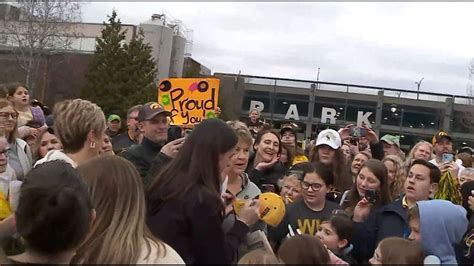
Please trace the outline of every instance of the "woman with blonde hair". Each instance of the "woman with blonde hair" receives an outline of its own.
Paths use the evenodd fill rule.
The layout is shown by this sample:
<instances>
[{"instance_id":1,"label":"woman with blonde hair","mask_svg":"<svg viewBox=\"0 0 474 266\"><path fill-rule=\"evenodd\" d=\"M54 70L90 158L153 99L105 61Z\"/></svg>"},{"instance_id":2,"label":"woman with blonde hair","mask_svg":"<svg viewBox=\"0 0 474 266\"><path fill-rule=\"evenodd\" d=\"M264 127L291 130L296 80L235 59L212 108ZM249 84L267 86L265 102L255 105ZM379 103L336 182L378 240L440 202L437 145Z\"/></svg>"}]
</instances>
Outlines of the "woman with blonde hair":
<instances>
[{"instance_id":1,"label":"woman with blonde hair","mask_svg":"<svg viewBox=\"0 0 474 266\"><path fill-rule=\"evenodd\" d=\"M398 156L392 155L387 155L382 161L385 165L387 169L389 185L390 194L392 199L398 198L403 189L406 178L406 170L405 165L402 160Z\"/></svg>"},{"instance_id":2,"label":"woman with blonde hair","mask_svg":"<svg viewBox=\"0 0 474 266\"><path fill-rule=\"evenodd\" d=\"M407 168L411 165L412 161L416 160L417 159L422 159L428 161L432 159L433 155L433 145L426 141L422 140L418 142L417 142L413 148L410 151L406 159L406 162Z\"/></svg>"},{"instance_id":3,"label":"woman with blonde hair","mask_svg":"<svg viewBox=\"0 0 474 266\"><path fill-rule=\"evenodd\" d=\"M63 160L69 163L74 167L76 167L89 159L98 155L101 150L106 127L105 117L101 108L95 104L89 101L80 99L68 100L60 102L55 105L53 113L54 117L54 131L63 146L63 150L53 150L47 153L44 158L38 161L35 165L54 160Z\"/></svg>"},{"instance_id":4,"label":"woman with blonde hair","mask_svg":"<svg viewBox=\"0 0 474 266\"><path fill-rule=\"evenodd\" d=\"M132 163L118 156L104 155L90 160L78 167L89 189L96 212L96 219L86 239L78 249L72 263L97 264L138 264L147 263L160 264L165 263L184 264L183 260L171 247L155 238L145 224L145 214L146 210L144 193L140 176Z\"/></svg>"},{"instance_id":5,"label":"woman with blonde hair","mask_svg":"<svg viewBox=\"0 0 474 266\"><path fill-rule=\"evenodd\" d=\"M251 147L253 143L252 137L250 131L244 123L239 121L228 121L227 123L234 131L238 138L238 141L235 147L235 152L226 168L225 167L224 174L228 176L227 189L234 196L239 199L252 199L261 194L260 190L254 183L250 181L248 174L245 171L247 167L249 159Z\"/></svg>"},{"instance_id":6,"label":"woman with blonde hair","mask_svg":"<svg viewBox=\"0 0 474 266\"><path fill-rule=\"evenodd\" d=\"M18 180L23 180L23 177L31 170L32 162L32 157L31 150L28 144L23 140L18 137L18 130L17 125L18 113L11 102L5 99L0 99L0 128L4 128L4 134L7 140L9 145L9 149L7 154L9 159L9 164L15 171Z\"/></svg>"}]
</instances>

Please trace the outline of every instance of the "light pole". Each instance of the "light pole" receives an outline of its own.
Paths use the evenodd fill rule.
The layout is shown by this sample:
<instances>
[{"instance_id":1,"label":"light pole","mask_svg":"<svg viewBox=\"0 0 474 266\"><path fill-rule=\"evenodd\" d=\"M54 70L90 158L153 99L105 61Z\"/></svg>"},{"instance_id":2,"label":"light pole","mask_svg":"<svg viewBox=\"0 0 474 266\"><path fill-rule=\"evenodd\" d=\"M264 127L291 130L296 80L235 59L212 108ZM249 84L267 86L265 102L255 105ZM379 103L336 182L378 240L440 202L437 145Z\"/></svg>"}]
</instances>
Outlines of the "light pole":
<instances>
[{"instance_id":1,"label":"light pole","mask_svg":"<svg viewBox=\"0 0 474 266\"><path fill-rule=\"evenodd\" d=\"M421 84L424 79L424 78L423 76L420 80L420 81L414 83L417 85L417 100L419 99L419 95L420 89Z\"/></svg>"},{"instance_id":2,"label":"light pole","mask_svg":"<svg viewBox=\"0 0 474 266\"><path fill-rule=\"evenodd\" d=\"M319 85L320 69L318 66L317 80L317 87L315 88L319 89L320 86Z\"/></svg>"}]
</instances>

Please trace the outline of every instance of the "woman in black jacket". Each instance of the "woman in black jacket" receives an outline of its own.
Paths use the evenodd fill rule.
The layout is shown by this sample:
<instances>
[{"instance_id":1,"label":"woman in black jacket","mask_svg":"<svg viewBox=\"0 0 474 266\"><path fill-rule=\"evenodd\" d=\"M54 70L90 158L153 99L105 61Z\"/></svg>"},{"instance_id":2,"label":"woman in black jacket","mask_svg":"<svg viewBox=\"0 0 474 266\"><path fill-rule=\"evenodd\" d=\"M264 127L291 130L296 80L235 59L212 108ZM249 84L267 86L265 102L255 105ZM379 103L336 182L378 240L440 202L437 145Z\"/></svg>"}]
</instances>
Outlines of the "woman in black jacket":
<instances>
[{"instance_id":1,"label":"woman in black jacket","mask_svg":"<svg viewBox=\"0 0 474 266\"><path fill-rule=\"evenodd\" d=\"M278 182L284 177L285 171L283 164L279 161L282 147L279 133L270 128L265 128L260 130L256 138L253 146L255 153L249 158L249 162L246 171L248 173L250 180L258 186L262 192L274 192L279 193L279 189Z\"/></svg>"},{"instance_id":2,"label":"woman in black jacket","mask_svg":"<svg viewBox=\"0 0 474 266\"><path fill-rule=\"evenodd\" d=\"M233 227L225 234L222 228L222 224L225 208L221 195L222 191L221 185L223 181L220 174L230 161L238 139L233 130L223 121L216 119L209 119L202 122L194 129L179 151L176 158L171 161L155 179L147 194L147 223L152 233L175 249L187 264L230 264L234 257L241 242L249 230L248 226L259 220L258 205L249 201L239 213Z\"/></svg>"}]
</instances>

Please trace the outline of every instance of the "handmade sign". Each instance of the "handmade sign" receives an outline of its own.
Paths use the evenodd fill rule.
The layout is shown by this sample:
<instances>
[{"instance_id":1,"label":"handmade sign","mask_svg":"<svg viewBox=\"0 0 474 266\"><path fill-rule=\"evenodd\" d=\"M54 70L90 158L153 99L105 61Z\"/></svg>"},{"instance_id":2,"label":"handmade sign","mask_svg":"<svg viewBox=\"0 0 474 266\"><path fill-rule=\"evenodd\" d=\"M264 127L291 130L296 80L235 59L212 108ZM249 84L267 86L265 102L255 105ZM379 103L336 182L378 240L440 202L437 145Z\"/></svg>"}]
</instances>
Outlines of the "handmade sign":
<instances>
[{"instance_id":1,"label":"handmade sign","mask_svg":"<svg viewBox=\"0 0 474 266\"><path fill-rule=\"evenodd\" d=\"M160 80L158 88L158 102L164 106L165 110L170 111L172 114L170 118L171 125L192 125L200 123L204 119L216 117L215 111L218 106L218 97L220 80L218 79L181 78L173 78L169 79L164 79Z\"/></svg>"}]
</instances>

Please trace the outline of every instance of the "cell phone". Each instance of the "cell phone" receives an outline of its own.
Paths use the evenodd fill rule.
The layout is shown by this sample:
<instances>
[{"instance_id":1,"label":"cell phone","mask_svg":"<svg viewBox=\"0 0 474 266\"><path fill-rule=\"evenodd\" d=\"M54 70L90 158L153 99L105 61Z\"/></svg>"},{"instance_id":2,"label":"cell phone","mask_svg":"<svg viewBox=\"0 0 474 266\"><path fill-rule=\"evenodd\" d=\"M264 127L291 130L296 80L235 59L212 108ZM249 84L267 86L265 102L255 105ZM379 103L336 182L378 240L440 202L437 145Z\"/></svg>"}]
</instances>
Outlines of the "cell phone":
<instances>
[{"instance_id":1,"label":"cell phone","mask_svg":"<svg viewBox=\"0 0 474 266\"><path fill-rule=\"evenodd\" d=\"M443 153L442 156L442 161L445 162L450 162L454 161L454 155L450 153Z\"/></svg>"},{"instance_id":2,"label":"cell phone","mask_svg":"<svg viewBox=\"0 0 474 266\"><path fill-rule=\"evenodd\" d=\"M168 130L168 142L178 139L182 137L182 129L178 126L170 126Z\"/></svg>"},{"instance_id":3,"label":"cell phone","mask_svg":"<svg viewBox=\"0 0 474 266\"><path fill-rule=\"evenodd\" d=\"M185 138L189 137L192 132L192 129L186 129L185 132Z\"/></svg>"},{"instance_id":4,"label":"cell phone","mask_svg":"<svg viewBox=\"0 0 474 266\"><path fill-rule=\"evenodd\" d=\"M262 193L271 192L275 193L275 186L272 184L262 184L262 190L261 188Z\"/></svg>"},{"instance_id":5,"label":"cell phone","mask_svg":"<svg viewBox=\"0 0 474 266\"><path fill-rule=\"evenodd\" d=\"M356 146L358 145L357 139L355 138L350 138L349 141L350 144Z\"/></svg>"},{"instance_id":6,"label":"cell phone","mask_svg":"<svg viewBox=\"0 0 474 266\"><path fill-rule=\"evenodd\" d=\"M364 196L367 201L372 204L375 204L377 200L377 191L372 189L368 189L368 191L367 189Z\"/></svg>"},{"instance_id":7,"label":"cell phone","mask_svg":"<svg viewBox=\"0 0 474 266\"><path fill-rule=\"evenodd\" d=\"M366 135L366 129L361 127L351 127L351 133L350 133L352 137L365 137Z\"/></svg>"}]
</instances>

